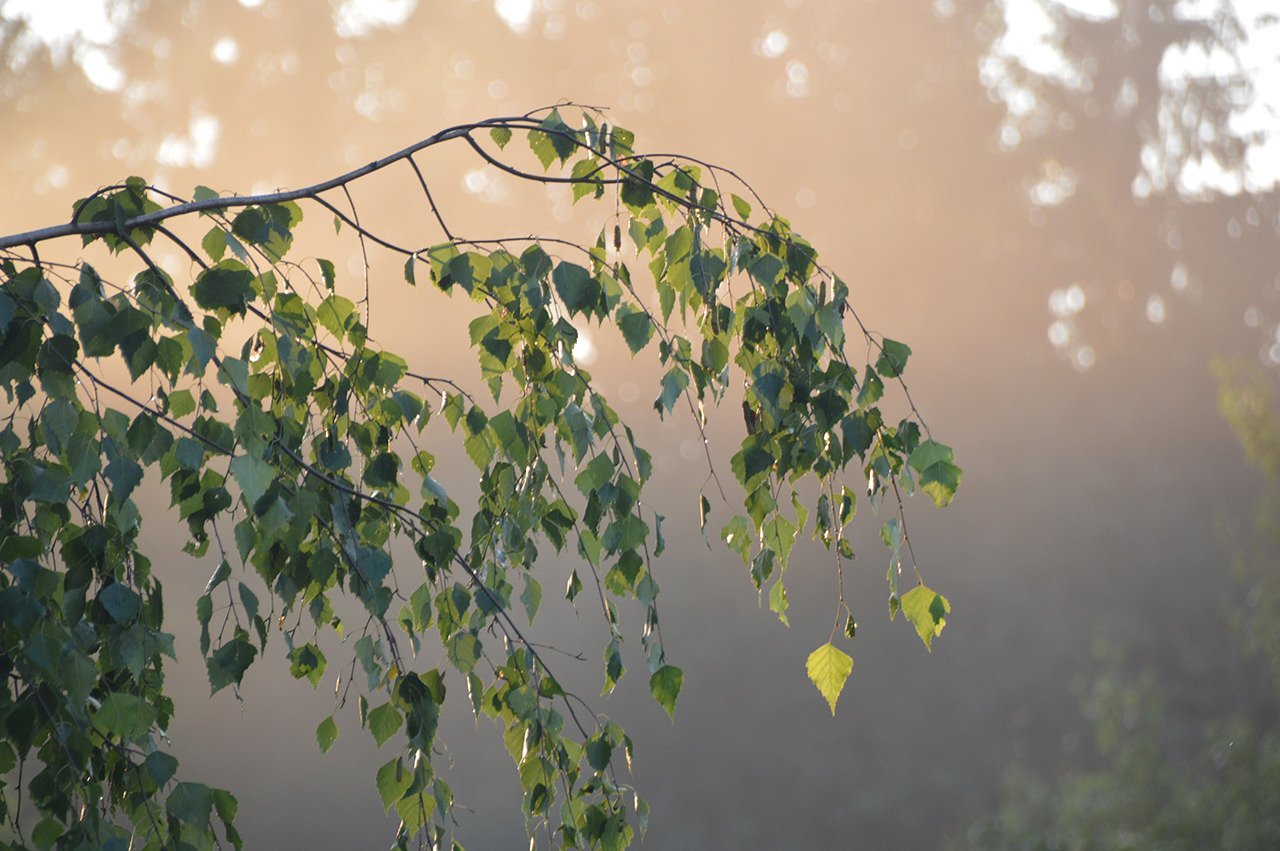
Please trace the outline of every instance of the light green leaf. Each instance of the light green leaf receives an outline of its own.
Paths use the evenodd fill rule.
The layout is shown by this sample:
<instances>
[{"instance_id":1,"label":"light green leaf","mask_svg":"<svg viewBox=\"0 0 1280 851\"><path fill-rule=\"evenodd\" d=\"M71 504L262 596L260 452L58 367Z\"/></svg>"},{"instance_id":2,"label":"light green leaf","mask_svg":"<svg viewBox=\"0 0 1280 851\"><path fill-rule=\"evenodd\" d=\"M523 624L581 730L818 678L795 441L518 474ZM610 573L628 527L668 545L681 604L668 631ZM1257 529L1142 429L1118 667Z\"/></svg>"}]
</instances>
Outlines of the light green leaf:
<instances>
[{"instance_id":1,"label":"light green leaf","mask_svg":"<svg viewBox=\"0 0 1280 851\"><path fill-rule=\"evenodd\" d=\"M316 730L316 737L318 745L322 753L328 751L332 746L339 736L340 731L332 716L329 716L320 723Z\"/></svg>"},{"instance_id":2,"label":"light green leaf","mask_svg":"<svg viewBox=\"0 0 1280 851\"><path fill-rule=\"evenodd\" d=\"M225 253L227 245L226 233L221 226L213 226L202 239L202 246L207 254L214 263L221 261Z\"/></svg>"},{"instance_id":3,"label":"light green leaf","mask_svg":"<svg viewBox=\"0 0 1280 851\"><path fill-rule=\"evenodd\" d=\"M158 717L156 711L152 706L136 695L119 692L113 692L103 699L94 717L95 724L110 735L118 736L122 741L131 741L146 735Z\"/></svg>"},{"instance_id":4,"label":"light green leaf","mask_svg":"<svg viewBox=\"0 0 1280 851\"><path fill-rule=\"evenodd\" d=\"M378 770L376 776L376 786L385 810L389 810L394 803L401 798L412 782L413 772L405 768L399 757L387 763Z\"/></svg>"},{"instance_id":5,"label":"light green leaf","mask_svg":"<svg viewBox=\"0 0 1280 851\"><path fill-rule=\"evenodd\" d=\"M186 389L178 389L169 394L168 398L169 402L169 415L175 418L181 418L193 412L196 407L195 401L190 391Z\"/></svg>"},{"instance_id":6,"label":"light green leaf","mask_svg":"<svg viewBox=\"0 0 1280 851\"><path fill-rule=\"evenodd\" d=\"M884 388L882 380L868 368L864 374L864 381L856 400L858 407L864 409L875 404L883 396Z\"/></svg>"},{"instance_id":7,"label":"light green leaf","mask_svg":"<svg viewBox=\"0 0 1280 851\"><path fill-rule=\"evenodd\" d=\"M251 507L260 500L276 477L275 469L267 462L256 456L250 455L241 455L234 458L230 464L230 471L240 485L246 499L246 503Z\"/></svg>"},{"instance_id":8,"label":"light green leaf","mask_svg":"<svg viewBox=\"0 0 1280 851\"><path fill-rule=\"evenodd\" d=\"M797 527L786 517L780 513L768 520L763 529L763 541L764 545L775 551L784 570L797 535Z\"/></svg>"},{"instance_id":9,"label":"light green leaf","mask_svg":"<svg viewBox=\"0 0 1280 851\"><path fill-rule=\"evenodd\" d=\"M806 665L807 675L827 701L834 717L837 702L845 684L853 669L853 658L829 642L810 653Z\"/></svg>"},{"instance_id":10,"label":"light green leaf","mask_svg":"<svg viewBox=\"0 0 1280 851\"><path fill-rule=\"evenodd\" d=\"M389 702L371 710L368 714L368 726L379 748L399 730L403 723L403 719L399 711Z\"/></svg>"},{"instance_id":11,"label":"light green leaf","mask_svg":"<svg viewBox=\"0 0 1280 851\"><path fill-rule=\"evenodd\" d=\"M480 659L482 650L480 642L476 636L468 632L460 632L450 638L447 645L447 652L449 660L460 672L467 673L472 671Z\"/></svg>"},{"instance_id":12,"label":"light green leaf","mask_svg":"<svg viewBox=\"0 0 1280 851\"><path fill-rule=\"evenodd\" d=\"M322 274L325 284L327 290L332 293L334 289L336 276L334 262L323 258L318 258L317 262Z\"/></svg>"},{"instance_id":13,"label":"light green leaf","mask_svg":"<svg viewBox=\"0 0 1280 851\"><path fill-rule=\"evenodd\" d=\"M911 454L907 463L920 474L919 482L921 487L939 507L947 505L953 498L962 480L962 470L955 463L952 448L932 440L925 440Z\"/></svg>"},{"instance_id":14,"label":"light green leaf","mask_svg":"<svg viewBox=\"0 0 1280 851\"><path fill-rule=\"evenodd\" d=\"M490 136L500 149L504 148L512 137L512 131L506 127L495 127L490 130Z\"/></svg>"},{"instance_id":15,"label":"light green leaf","mask_svg":"<svg viewBox=\"0 0 1280 851\"><path fill-rule=\"evenodd\" d=\"M913 625L927 649L931 650L932 639L941 633L946 624L946 617L952 608L946 598L921 584L910 590L901 596L900 605L902 613Z\"/></svg>"},{"instance_id":16,"label":"light green leaf","mask_svg":"<svg viewBox=\"0 0 1280 851\"><path fill-rule=\"evenodd\" d=\"M681 690L684 676L682 669L668 664L661 667L650 676L650 690L653 697L667 712L672 721L674 721L675 704Z\"/></svg>"},{"instance_id":17,"label":"light green leaf","mask_svg":"<svg viewBox=\"0 0 1280 851\"><path fill-rule=\"evenodd\" d=\"M647 313L625 302L619 305L615 315L617 323L632 354L636 354L647 345L653 335L653 322Z\"/></svg>"},{"instance_id":18,"label":"light green leaf","mask_svg":"<svg viewBox=\"0 0 1280 851\"><path fill-rule=\"evenodd\" d=\"M789 602L784 583L781 578L770 588L769 600L770 610L776 614L783 625L789 627L789 619L786 614L789 607Z\"/></svg>"},{"instance_id":19,"label":"light green leaf","mask_svg":"<svg viewBox=\"0 0 1280 851\"><path fill-rule=\"evenodd\" d=\"M579 473L575 479L575 484L584 496L589 497L592 492L611 479L615 471L615 467L609 456L602 453L593 458Z\"/></svg>"},{"instance_id":20,"label":"light green leaf","mask_svg":"<svg viewBox=\"0 0 1280 851\"><path fill-rule=\"evenodd\" d=\"M542 597L542 591L540 583L530 574L525 575L525 586L520 598L531 623L535 619Z\"/></svg>"}]
</instances>

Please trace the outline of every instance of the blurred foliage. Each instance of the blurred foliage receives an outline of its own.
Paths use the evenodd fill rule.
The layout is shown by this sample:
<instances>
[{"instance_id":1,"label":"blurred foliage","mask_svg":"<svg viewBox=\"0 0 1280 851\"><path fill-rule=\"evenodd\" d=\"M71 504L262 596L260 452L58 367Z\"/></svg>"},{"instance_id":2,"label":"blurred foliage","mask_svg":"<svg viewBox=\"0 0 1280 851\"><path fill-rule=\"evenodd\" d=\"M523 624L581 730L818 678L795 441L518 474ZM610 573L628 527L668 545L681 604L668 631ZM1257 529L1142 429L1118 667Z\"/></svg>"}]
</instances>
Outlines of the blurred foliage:
<instances>
[{"instance_id":1,"label":"blurred foliage","mask_svg":"<svg viewBox=\"0 0 1280 851\"><path fill-rule=\"evenodd\" d=\"M1263 472L1265 480L1250 533L1244 541L1231 540L1239 605L1232 608L1244 652L1222 662L1223 667L1259 662L1264 673L1259 691L1270 689L1267 711L1251 718L1240 712L1208 723L1196 752L1187 757L1169 746L1164 716L1164 699L1151 671L1134 678L1117 647L1101 643L1097 650L1101 672L1082 688L1081 710L1092 731L1099 767L1048 779L1020 766L1009 770L997 813L971 826L962 847L973 849L1025 849L1029 851L1067 851L1137 849L1271 849L1280 847L1280 672L1280 462L1280 411L1273 398L1273 379L1254 364L1221 361L1213 364L1219 383L1219 407L1250 462Z\"/></svg>"}]
</instances>

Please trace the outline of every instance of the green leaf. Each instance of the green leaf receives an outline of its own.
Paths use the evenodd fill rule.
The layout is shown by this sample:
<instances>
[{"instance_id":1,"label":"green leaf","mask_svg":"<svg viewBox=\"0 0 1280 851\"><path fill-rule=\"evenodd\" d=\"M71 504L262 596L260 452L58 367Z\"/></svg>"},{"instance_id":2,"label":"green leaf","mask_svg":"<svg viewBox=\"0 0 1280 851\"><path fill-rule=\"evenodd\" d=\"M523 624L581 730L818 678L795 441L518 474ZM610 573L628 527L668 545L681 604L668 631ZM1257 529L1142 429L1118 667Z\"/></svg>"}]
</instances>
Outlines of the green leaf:
<instances>
[{"instance_id":1,"label":"green leaf","mask_svg":"<svg viewBox=\"0 0 1280 851\"><path fill-rule=\"evenodd\" d=\"M883 395L884 389L883 381L869 369L864 374L864 381L856 399L858 407L864 409L878 402Z\"/></svg>"},{"instance_id":2,"label":"green leaf","mask_svg":"<svg viewBox=\"0 0 1280 851\"><path fill-rule=\"evenodd\" d=\"M251 507L261 499L277 476L275 469L269 463L254 455L238 455L229 464L230 471L240 485L245 497L246 503Z\"/></svg>"},{"instance_id":3,"label":"green leaf","mask_svg":"<svg viewBox=\"0 0 1280 851\"><path fill-rule=\"evenodd\" d=\"M316 739L321 752L327 752L332 746L339 736L340 731L332 716L328 716L318 726L316 730Z\"/></svg>"},{"instance_id":4,"label":"green leaf","mask_svg":"<svg viewBox=\"0 0 1280 851\"><path fill-rule=\"evenodd\" d=\"M318 258L317 263L320 268L325 284L327 290L332 293L334 289L336 276L334 262L323 258Z\"/></svg>"},{"instance_id":5,"label":"green leaf","mask_svg":"<svg viewBox=\"0 0 1280 851\"><path fill-rule=\"evenodd\" d=\"M882 342L882 351L875 365L876 371L882 375L891 378L901 376L911 353L911 349L907 345L885 337Z\"/></svg>"},{"instance_id":6,"label":"green leaf","mask_svg":"<svg viewBox=\"0 0 1280 851\"><path fill-rule=\"evenodd\" d=\"M500 149L505 148L505 145L509 142L512 137L512 131L506 127L495 127L490 130L490 136Z\"/></svg>"},{"instance_id":7,"label":"green leaf","mask_svg":"<svg viewBox=\"0 0 1280 851\"><path fill-rule=\"evenodd\" d=\"M575 479L575 484L582 493L588 497L602 485L611 479L615 470L614 464L608 455L601 453L592 459L579 473Z\"/></svg>"},{"instance_id":8,"label":"green leaf","mask_svg":"<svg viewBox=\"0 0 1280 851\"><path fill-rule=\"evenodd\" d=\"M838 699L853 667L853 658L829 642L810 653L806 663L807 675L827 701L834 716Z\"/></svg>"},{"instance_id":9,"label":"green leaf","mask_svg":"<svg viewBox=\"0 0 1280 851\"><path fill-rule=\"evenodd\" d=\"M252 285L253 275L245 265L235 260L223 260L216 265L205 270L198 276L191 288L192 295L199 306L207 310L223 308L237 314L244 314L255 295Z\"/></svg>"},{"instance_id":10,"label":"green leaf","mask_svg":"<svg viewBox=\"0 0 1280 851\"><path fill-rule=\"evenodd\" d=\"M379 768L376 775L376 786L385 810L389 811L390 807L401 798L411 785L414 773L405 768L398 756Z\"/></svg>"},{"instance_id":11,"label":"green leaf","mask_svg":"<svg viewBox=\"0 0 1280 851\"><path fill-rule=\"evenodd\" d=\"M344 339L356 316L356 306L351 300L336 294L331 294L323 300L316 309L316 316L321 325L329 331L338 339Z\"/></svg>"},{"instance_id":12,"label":"green leaf","mask_svg":"<svg viewBox=\"0 0 1280 851\"><path fill-rule=\"evenodd\" d=\"M920 486L931 498L939 508L951 502L961 482L963 472L955 463L952 448L929 439L923 442L912 452L908 459L908 464L920 474Z\"/></svg>"},{"instance_id":13,"label":"green leaf","mask_svg":"<svg viewBox=\"0 0 1280 851\"><path fill-rule=\"evenodd\" d=\"M288 657L291 664L290 673L296 679L306 678L314 688L318 686L327 666L327 661L320 649L311 643L290 650Z\"/></svg>"},{"instance_id":14,"label":"green leaf","mask_svg":"<svg viewBox=\"0 0 1280 851\"><path fill-rule=\"evenodd\" d=\"M789 603L784 582L779 578L770 589L769 600L770 610L776 614L783 625L789 627L789 619L786 614L789 607Z\"/></svg>"},{"instance_id":15,"label":"green leaf","mask_svg":"<svg viewBox=\"0 0 1280 851\"><path fill-rule=\"evenodd\" d=\"M585 751L588 761L593 770L600 772L607 768L611 759L612 747L608 740L601 736L595 736L586 743Z\"/></svg>"},{"instance_id":16,"label":"green leaf","mask_svg":"<svg viewBox=\"0 0 1280 851\"><path fill-rule=\"evenodd\" d=\"M620 640L615 636L609 643L604 651L605 669L605 684L602 690L601 695L610 693L616 686L626 671L621 657Z\"/></svg>"},{"instance_id":17,"label":"green leaf","mask_svg":"<svg viewBox=\"0 0 1280 851\"><path fill-rule=\"evenodd\" d=\"M464 673L468 673L473 670L481 657L482 650L480 642L476 636L468 632L459 632L450 638L447 644L447 654L450 661L458 670Z\"/></svg>"},{"instance_id":18,"label":"green leaf","mask_svg":"<svg viewBox=\"0 0 1280 851\"><path fill-rule=\"evenodd\" d=\"M623 335L628 346L633 355L643 349L652 338L654 329L652 320L648 314L625 302L620 304L615 315L616 322Z\"/></svg>"},{"instance_id":19,"label":"green leaf","mask_svg":"<svg viewBox=\"0 0 1280 851\"><path fill-rule=\"evenodd\" d=\"M399 730L403 723L403 718L400 712L391 703L386 703L370 711L368 715L368 723L369 729L379 747L380 747Z\"/></svg>"},{"instance_id":20,"label":"green leaf","mask_svg":"<svg viewBox=\"0 0 1280 851\"><path fill-rule=\"evenodd\" d=\"M214 263L221 261L225 253L227 246L226 232L219 226L214 226L207 233L202 240L201 244L206 253Z\"/></svg>"},{"instance_id":21,"label":"green leaf","mask_svg":"<svg viewBox=\"0 0 1280 851\"><path fill-rule=\"evenodd\" d=\"M179 820L193 825L202 830L208 830L214 801L214 790L203 784L187 782L178 782L166 800L166 808L170 815Z\"/></svg>"},{"instance_id":22,"label":"green leaf","mask_svg":"<svg viewBox=\"0 0 1280 851\"><path fill-rule=\"evenodd\" d=\"M651 675L649 684L651 695L667 712L673 722L676 701L681 690L684 676L682 669L672 665L663 665Z\"/></svg>"},{"instance_id":23,"label":"green leaf","mask_svg":"<svg viewBox=\"0 0 1280 851\"><path fill-rule=\"evenodd\" d=\"M208 595L216 588L228 579L231 574L231 568L228 562L223 558L216 567L206 584L203 594Z\"/></svg>"},{"instance_id":24,"label":"green leaf","mask_svg":"<svg viewBox=\"0 0 1280 851\"><path fill-rule=\"evenodd\" d=\"M583 586L576 570L571 572L569 579L567 579L565 596L568 601L573 602L581 591Z\"/></svg>"},{"instance_id":25,"label":"green leaf","mask_svg":"<svg viewBox=\"0 0 1280 851\"><path fill-rule=\"evenodd\" d=\"M585 311L589 312L599 301L601 292L599 285L584 267L568 262L562 262L553 269L552 279L558 295L571 315Z\"/></svg>"},{"instance_id":26,"label":"green leaf","mask_svg":"<svg viewBox=\"0 0 1280 851\"><path fill-rule=\"evenodd\" d=\"M193 412L196 408L196 403L190 391L186 389L178 389L169 394L168 398L169 402L169 415L175 418L181 418Z\"/></svg>"},{"instance_id":27,"label":"green leaf","mask_svg":"<svg viewBox=\"0 0 1280 851\"><path fill-rule=\"evenodd\" d=\"M577 146L573 138L574 134L563 121L554 108L537 130L530 130L527 136L530 147L546 171L557 158L562 164L576 150Z\"/></svg>"},{"instance_id":28,"label":"green leaf","mask_svg":"<svg viewBox=\"0 0 1280 851\"><path fill-rule=\"evenodd\" d=\"M101 603L113 620L120 624L126 624L132 621L141 609L142 601L140 596L127 586L119 582L115 582L103 589L98 595L97 599Z\"/></svg>"},{"instance_id":29,"label":"green leaf","mask_svg":"<svg viewBox=\"0 0 1280 851\"><path fill-rule=\"evenodd\" d=\"M749 218L751 211L751 207L749 203L737 195L731 193L731 200L734 208L739 217L744 221Z\"/></svg>"},{"instance_id":30,"label":"green leaf","mask_svg":"<svg viewBox=\"0 0 1280 851\"><path fill-rule=\"evenodd\" d=\"M785 567L798 533L797 526L779 512L764 525L762 532L764 545L775 551L781 564Z\"/></svg>"},{"instance_id":31,"label":"green leaf","mask_svg":"<svg viewBox=\"0 0 1280 851\"><path fill-rule=\"evenodd\" d=\"M673 409L681 394L689 386L689 379L688 374L678 367L672 366L662 379L662 390L654 406L660 413L670 413Z\"/></svg>"},{"instance_id":32,"label":"green leaf","mask_svg":"<svg viewBox=\"0 0 1280 851\"><path fill-rule=\"evenodd\" d=\"M104 698L94 716L94 722L105 732L127 742L141 738L147 734L157 719L156 709L136 695L119 692L113 692Z\"/></svg>"},{"instance_id":33,"label":"green leaf","mask_svg":"<svg viewBox=\"0 0 1280 851\"><path fill-rule=\"evenodd\" d=\"M941 633L946 624L946 617L952 608L945 597L920 584L910 590L901 596L900 605L902 613L913 625L927 649L931 651L932 640Z\"/></svg>"},{"instance_id":34,"label":"green leaf","mask_svg":"<svg viewBox=\"0 0 1280 851\"><path fill-rule=\"evenodd\" d=\"M148 773L158 786L164 786L175 775L178 765L178 761L170 755L161 751L154 751L144 759L144 765Z\"/></svg>"},{"instance_id":35,"label":"green leaf","mask_svg":"<svg viewBox=\"0 0 1280 851\"><path fill-rule=\"evenodd\" d=\"M247 634L239 629L234 639L223 644L206 661L211 689L214 693L229 685L239 685L245 672L257 654L257 650L247 639Z\"/></svg>"},{"instance_id":36,"label":"green leaf","mask_svg":"<svg viewBox=\"0 0 1280 851\"><path fill-rule=\"evenodd\" d=\"M286 255L292 244L292 227L302 220L302 210L293 202L287 201L268 205L247 207L235 216L232 229L234 234L244 240L259 246L270 262L278 262Z\"/></svg>"},{"instance_id":37,"label":"green leaf","mask_svg":"<svg viewBox=\"0 0 1280 851\"><path fill-rule=\"evenodd\" d=\"M520 597L521 601L524 606L530 622L534 622L542 597L542 591L540 583L530 574L525 575L525 587Z\"/></svg>"}]
</instances>

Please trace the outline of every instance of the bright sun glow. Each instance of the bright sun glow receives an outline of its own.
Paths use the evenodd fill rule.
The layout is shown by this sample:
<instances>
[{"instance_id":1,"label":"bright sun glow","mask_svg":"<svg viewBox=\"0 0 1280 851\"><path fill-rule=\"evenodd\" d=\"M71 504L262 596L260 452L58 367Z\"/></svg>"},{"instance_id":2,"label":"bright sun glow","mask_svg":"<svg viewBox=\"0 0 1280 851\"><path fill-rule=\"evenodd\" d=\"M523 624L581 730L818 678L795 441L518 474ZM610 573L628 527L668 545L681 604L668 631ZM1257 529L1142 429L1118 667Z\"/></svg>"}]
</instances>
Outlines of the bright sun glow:
<instances>
[{"instance_id":1,"label":"bright sun glow","mask_svg":"<svg viewBox=\"0 0 1280 851\"><path fill-rule=\"evenodd\" d=\"M134 18L134 6L124 3L108 3L103 0L66 0L56 3L45 0L0 0L0 22L20 24L13 44L9 50L9 67L12 72L22 71L41 49L46 50L55 65L61 65L69 59L77 65L91 84L104 91L121 91L127 79L119 61L118 40Z\"/></svg>"},{"instance_id":2,"label":"bright sun glow","mask_svg":"<svg viewBox=\"0 0 1280 851\"><path fill-rule=\"evenodd\" d=\"M1160 61L1157 125L1144 141L1139 172L1132 187L1139 198L1170 190L1187 199L1272 191L1280 184L1280 22L1274 0L1181 0L1169 11L1175 19L1203 24L1204 33L1167 46ZM1004 28L980 63L981 80L993 98L1005 105L1007 118L998 135L1003 148L1016 148L1026 136L1043 133L1054 119L1038 93L1045 85L1073 91L1091 91L1095 82L1089 68L1068 50L1067 24L1071 18L1098 21L1114 21L1121 11L1115 0L1001 0ZM1213 123L1204 114L1201 89L1207 82L1231 102L1225 121ZM1125 114L1137 105L1137 90L1127 78L1117 92L1099 92L1118 114ZM1237 144L1242 152L1240 162L1227 162L1225 152Z\"/></svg>"},{"instance_id":3,"label":"bright sun glow","mask_svg":"<svg viewBox=\"0 0 1280 851\"><path fill-rule=\"evenodd\" d=\"M494 7L497 14L512 31L522 34L529 30L535 6L534 0L495 0Z\"/></svg>"}]
</instances>

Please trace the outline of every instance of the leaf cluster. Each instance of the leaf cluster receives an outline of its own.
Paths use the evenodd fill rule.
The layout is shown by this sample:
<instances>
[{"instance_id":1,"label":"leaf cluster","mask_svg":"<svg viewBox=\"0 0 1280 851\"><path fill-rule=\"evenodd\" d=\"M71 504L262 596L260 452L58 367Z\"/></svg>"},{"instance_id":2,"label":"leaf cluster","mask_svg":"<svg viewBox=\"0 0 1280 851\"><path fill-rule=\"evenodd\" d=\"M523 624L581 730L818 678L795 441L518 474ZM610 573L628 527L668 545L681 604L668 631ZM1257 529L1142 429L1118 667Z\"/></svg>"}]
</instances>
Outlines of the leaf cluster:
<instances>
[{"instance_id":1,"label":"leaf cluster","mask_svg":"<svg viewBox=\"0 0 1280 851\"><path fill-rule=\"evenodd\" d=\"M556 109L451 128L395 155L318 186L246 199L198 187L191 201L165 196L135 178L78 202L71 225L0 240L0 384L11 406L0 430L0 663L0 774L32 761L41 772L0 797L0 816L24 831L9 803L30 796L40 813L33 845L239 846L231 793L180 779L163 737L174 708L164 689L164 658L173 659L162 586L138 543L143 519L134 498L149 470L188 531L187 553L217 562L195 609L211 691L238 689L274 634L284 643L291 676L317 687L332 675L321 634L349 644L350 672L337 671L333 711L316 725L317 745L327 751L352 721L394 752L373 778L383 804L401 819L397 844L451 842L453 793L436 765L436 736L447 687L464 687L473 713L496 723L519 775L527 829L570 847L623 848L645 827L649 807L622 778L634 755L628 734L563 687L530 636L544 595L538 567L550 552L577 558L564 597L599 610L605 630L602 695L627 673L620 606L636 606L644 619L638 647L653 698L673 718L685 676L663 645L654 564L664 551L663 518L644 498L653 460L572 354L585 325L615 325L633 356L654 352L663 370L653 407L664 418L686 407L705 429L705 411L741 394L745 436L730 465L744 498L720 534L783 623L789 618L784 574L806 531L831 554L839 599L831 638L809 658L808 674L833 709L853 666L834 633L856 634L842 579L861 481L873 506L889 495L896 512L881 530L890 551L890 614L900 609L928 647L943 628L951 605L921 582L898 598L896 579L909 546L901 500L918 487L945 506L961 480L950 448L933 440L901 383L911 349L862 329L843 281L820 264L813 248L730 172L692 160L636 154L633 134L581 109L572 128ZM467 335L488 400L454 378L426 375L375 342L366 306L342 293L332 261L290 256L306 207L331 212L336 226L404 256L404 281L474 305ZM432 200L414 155L449 140L465 142L481 158L524 180L569 183L575 199L610 199L618 213L592 243L522 237L478 243L457 238ZM371 232L324 194L401 161L411 167L442 233L420 246L400 246ZM88 264L43 262L34 246L70 233L134 257L141 267L127 286L110 282ZM432 447L452 440L477 468L480 498L466 513L436 476ZM155 263L147 247L159 237L179 245L195 270L186 284ZM894 425L882 410L887 385L901 385L909 412ZM704 533L721 480L711 467L697 504ZM860 368L846 354L851 317L869 354ZM203 222L198 246L171 230L168 219ZM411 541L417 564L393 566L393 541ZM363 620L350 624L337 614L339 597L358 601ZM508 144L526 139L528 166ZM129 384L112 380L114 363L127 370ZM7 248L31 246L29 261Z\"/></svg>"}]
</instances>

